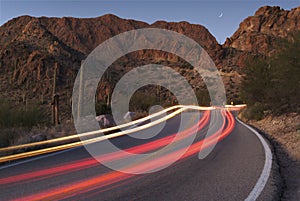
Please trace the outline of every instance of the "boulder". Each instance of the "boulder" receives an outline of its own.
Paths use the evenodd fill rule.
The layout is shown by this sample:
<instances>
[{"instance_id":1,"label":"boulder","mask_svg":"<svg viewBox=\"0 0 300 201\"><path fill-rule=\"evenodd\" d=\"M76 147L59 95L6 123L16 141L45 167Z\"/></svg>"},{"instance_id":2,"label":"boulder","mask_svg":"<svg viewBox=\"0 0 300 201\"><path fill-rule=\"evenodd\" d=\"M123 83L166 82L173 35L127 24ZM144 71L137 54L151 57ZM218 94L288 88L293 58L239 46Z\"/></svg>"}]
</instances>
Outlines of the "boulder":
<instances>
[{"instance_id":1,"label":"boulder","mask_svg":"<svg viewBox=\"0 0 300 201\"><path fill-rule=\"evenodd\" d=\"M98 116L97 115L96 120L99 124L99 125L102 129L105 128L116 126L116 124L112 116L113 115L107 114L103 114Z\"/></svg>"}]
</instances>

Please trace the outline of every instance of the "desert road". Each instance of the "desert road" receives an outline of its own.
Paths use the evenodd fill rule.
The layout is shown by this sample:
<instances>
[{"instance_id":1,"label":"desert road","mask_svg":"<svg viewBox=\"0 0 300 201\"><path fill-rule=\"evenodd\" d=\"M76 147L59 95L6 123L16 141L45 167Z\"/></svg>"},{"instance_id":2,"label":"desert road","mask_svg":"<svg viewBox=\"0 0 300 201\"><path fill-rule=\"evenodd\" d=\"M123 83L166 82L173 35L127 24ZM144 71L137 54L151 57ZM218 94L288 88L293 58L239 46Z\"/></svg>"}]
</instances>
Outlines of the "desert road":
<instances>
[{"instance_id":1,"label":"desert road","mask_svg":"<svg viewBox=\"0 0 300 201\"><path fill-rule=\"evenodd\" d=\"M20 160L13 163L0 166L0 200L93 200L106 201L159 200L166 201L185 200L190 201L211 200L268 200L268 180L271 167L272 155L266 142L247 127L237 120L231 112L226 111L218 116L213 117L210 111L202 111L198 120L187 126L195 129L184 128L182 137L175 142L176 145L165 151L159 152L156 157L150 157L123 168L129 170L141 170L153 172L145 174L130 174L113 170L100 163L83 147L76 148L50 154ZM174 136L178 131L181 118L184 114L180 114L166 121L164 125L156 125L147 129L147 134L161 126L160 132L155 136L145 139L138 139L128 136L117 137L109 141L117 147L136 154L149 153L162 149L174 140ZM209 129L215 126L219 132L217 136L209 135L210 143L217 139L217 144L205 158L199 159L200 146L203 150L210 149L213 143L204 144L205 137ZM167 165L169 160L186 145L180 141L186 141L185 136L193 136L194 140L183 155L175 163ZM99 156L98 160L105 160L112 163L119 160L127 161L122 154L112 152ZM90 145L95 147L102 146L101 142ZM134 133L136 137L140 133Z\"/></svg>"}]
</instances>

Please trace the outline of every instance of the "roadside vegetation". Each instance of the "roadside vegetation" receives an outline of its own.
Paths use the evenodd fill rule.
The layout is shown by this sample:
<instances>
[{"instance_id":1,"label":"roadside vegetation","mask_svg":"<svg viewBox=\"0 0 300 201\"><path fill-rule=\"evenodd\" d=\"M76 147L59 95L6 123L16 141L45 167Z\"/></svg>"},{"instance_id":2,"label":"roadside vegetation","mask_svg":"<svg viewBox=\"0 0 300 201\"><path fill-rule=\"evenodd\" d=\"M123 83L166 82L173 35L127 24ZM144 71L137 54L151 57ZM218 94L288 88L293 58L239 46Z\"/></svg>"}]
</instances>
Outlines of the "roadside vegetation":
<instances>
[{"instance_id":1,"label":"roadside vegetation","mask_svg":"<svg viewBox=\"0 0 300 201\"><path fill-rule=\"evenodd\" d=\"M284 113L291 112L300 113L300 37L300 32L290 35L287 38L277 42L277 46L276 50L277 52L268 57L264 56L256 57L248 60L244 69L245 76L241 88L241 99L247 103L248 107L243 113L243 116L248 119L253 119L258 120L263 118L267 114L280 115Z\"/></svg>"},{"instance_id":2,"label":"roadside vegetation","mask_svg":"<svg viewBox=\"0 0 300 201\"><path fill-rule=\"evenodd\" d=\"M48 125L49 121L44 110L40 107L38 105L32 104L27 105L26 107L16 106L9 101L4 99L0 99L0 147L5 147L10 145L20 138L25 137L21 135L26 135L26 132L30 132L32 128L39 126L44 126Z\"/></svg>"},{"instance_id":3,"label":"roadside vegetation","mask_svg":"<svg viewBox=\"0 0 300 201\"><path fill-rule=\"evenodd\" d=\"M30 129L34 126L45 124L47 123L47 120L45 112L43 109L35 105L30 105L26 107L16 107L12 104L7 101L2 101L4 102L0 102L0 128L25 127L24 128Z\"/></svg>"},{"instance_id":4,"label":"roadside vegetation","mask_svg":"<svg viewBox=\"0 0 300 201\"><path fill-rule=\"evenodd\" d=\"M282 200L299 200L299 179L294 175L299 175L300 171L300 123L299 125L300 114L300 32L289 36L287 39L279 41L277 45L277 52L269 57L264 57L254 58L248 61L247 67L245 69L245 79L242 83L241 97L247 102L248 107L240 114L249 124L259 129L269 140L273 146L279 168L280 174L284 187L282 191Z\"/></svg>"},{"instance_id":5,"label":"roadside vegetation","mask_svg":"<svg viewBox=\"0 0 300 201\"><path fill-rule=\"evenodd\" d=\"M129 106L129 110L136 113L138 116L143 117L147 115L149 111L149 110L152 106L159 105L166 108L178 104L176 97L171 93L168 93L168 91L165 91L161 94L154 94L152 89L152 91L148 89L144 90L139 90L134 93L130 100ZM210 106L210 97L207 89L199 89L195 92L198 102L198 104L202 106ZM110 106L105 102L99 102L95 104L96 115L105 114L111 114L112 112Z\"/></svg>"}]
</instances>

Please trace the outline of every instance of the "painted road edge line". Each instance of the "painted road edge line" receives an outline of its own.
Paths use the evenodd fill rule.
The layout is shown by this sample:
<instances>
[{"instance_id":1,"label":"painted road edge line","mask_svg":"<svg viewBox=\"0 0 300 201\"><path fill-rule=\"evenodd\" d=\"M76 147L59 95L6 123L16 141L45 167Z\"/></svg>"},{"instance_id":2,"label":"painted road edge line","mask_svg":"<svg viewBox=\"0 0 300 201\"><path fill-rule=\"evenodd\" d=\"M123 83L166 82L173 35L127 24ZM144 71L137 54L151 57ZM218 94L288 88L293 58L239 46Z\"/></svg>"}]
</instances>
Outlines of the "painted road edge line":
<instances>
[{"instance_id":1,"label":"painted road edge line","mask_svg":"<svg viewBox=\"0 0 300 201\"><path fill-rule=\"evenodd\" d=\"M264 167L260 176L256 184L248 196L245 200L246 201L255 201L259 196L263 190L269 178L272 166L272 153L270 148L268 144L262 136L254 129L240 120L236 117L236 120L243 125L253 132L259 139L263 146L265 151L265 162Z\"/></svg>"}]
</instances>

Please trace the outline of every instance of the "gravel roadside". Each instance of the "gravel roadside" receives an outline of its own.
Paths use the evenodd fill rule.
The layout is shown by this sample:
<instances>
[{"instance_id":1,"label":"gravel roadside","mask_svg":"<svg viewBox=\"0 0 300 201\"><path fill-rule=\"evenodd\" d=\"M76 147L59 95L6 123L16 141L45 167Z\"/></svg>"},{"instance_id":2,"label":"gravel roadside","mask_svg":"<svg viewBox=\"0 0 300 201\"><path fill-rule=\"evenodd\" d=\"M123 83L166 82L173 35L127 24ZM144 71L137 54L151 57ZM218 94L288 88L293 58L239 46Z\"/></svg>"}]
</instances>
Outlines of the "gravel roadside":
<instances>
[{"instance_id":1,"label":"gravel roadside","mask_svg":"<svg viewBox=\"0 0 300 201\"><path fill-rule=\"evenodd\" d=\"M300 201L300 115L295 113L290 113L279 116L269 116L259 121L248 121L247 123L259 129L269 139L273 146L275 154L277 158L277 162L279 166L279 170L282 177L283 183L281 196L281 200L286 201Z\"/></svg>"}]
</instances>

